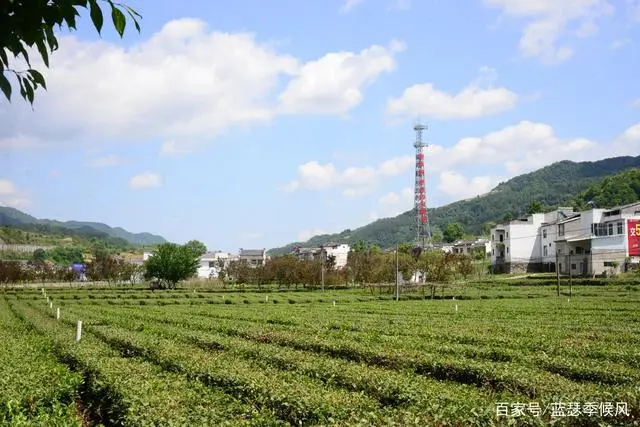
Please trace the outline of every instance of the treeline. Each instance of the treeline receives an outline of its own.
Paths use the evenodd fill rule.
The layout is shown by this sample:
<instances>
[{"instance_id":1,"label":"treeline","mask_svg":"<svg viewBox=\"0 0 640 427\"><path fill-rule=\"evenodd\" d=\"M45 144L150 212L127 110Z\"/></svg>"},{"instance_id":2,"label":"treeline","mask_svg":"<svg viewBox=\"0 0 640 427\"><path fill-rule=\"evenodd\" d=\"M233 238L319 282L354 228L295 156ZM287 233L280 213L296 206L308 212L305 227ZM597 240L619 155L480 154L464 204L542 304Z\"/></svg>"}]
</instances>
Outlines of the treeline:
<instances>
[{"instance_id":1,"label":"treeline","mask_svg":"<svg viewBox=\"0 0 640 427\"><path fill-rule=\"evenodd\" d=\"M336 269L335 260L330 257L325 261L317 260L298 260L292 255L285 255L268 260L265 265L253 267L244 262L234 261L225 268L220 268L219 278L223 283L252 284L259 286L269 284L276 284L288 287L301 285L305 287L317 288L321 286L324 277L324 287L348 286L352 284L371 285L375 284L394 283L396 279L396 252L383 252L376 246L366 248L357 248L349 253L346 266ZM431 285L446 284L465 279L477 272L484 272L485 268L477 263L471 255L448 253L439 250L423 251L414 249L404 244L398 251L397 268L402 280L409 281L416 278L420 281Z\"/></svg>"},{"instance_id":2,"label":"treeline","mask_svg":"<svg viewBox=\"0 0 640 427\"><path fill-rule=\"evenodd\" d=\"M75 268L67 264L57 265L36 258L27 262L17 261L0 261L0 284L38 282L71 282L80 280L105 281L111 284L127 283L132 285L142 281L144 272L143 267L130 263L119 257L100 250L95 250L92 255L92 261L84 264L80 267Z\"/></svg>"}]
</instances>

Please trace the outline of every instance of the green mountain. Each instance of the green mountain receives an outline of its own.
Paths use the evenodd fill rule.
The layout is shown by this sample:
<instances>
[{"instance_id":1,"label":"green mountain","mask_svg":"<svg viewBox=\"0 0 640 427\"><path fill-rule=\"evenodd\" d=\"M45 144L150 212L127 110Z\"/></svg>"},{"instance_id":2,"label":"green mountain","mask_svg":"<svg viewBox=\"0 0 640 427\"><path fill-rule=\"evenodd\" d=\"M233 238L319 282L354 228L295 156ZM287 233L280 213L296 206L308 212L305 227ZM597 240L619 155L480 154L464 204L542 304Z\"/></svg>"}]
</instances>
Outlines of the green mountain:
<instances>
[{"instance_id":1,"label":"green mountain","mask_svg":"<svg viewBox=\"0 0 640 427\"><path fill-rule=\"evenodd\" d=\"M28 230L36 231L47 234L68 234L74 236L82 235L88 238L104 238L119 239L135 246L150 245L155 245L167 242L163 237L145 232L141 233L132 233L119 227L114 228L102 223L73 221L64 222L53 220L43 219L39 219L24 213L14 208L0 206L0 226L5 227L13 227Z\"/></svg>"},{"instance_id":2,"label":"green mountain","mask_svg":"<svg viewBox=\"0 0 640 427\"><path fill-rule=\"evenodd\" d=\"M588 209L588 203L593 202L597 208L607 208L634 203L640 200L640 168L632 168L616 174L608 176L592 185L586 190L574 197L571 204L582 211Z\"/></svg>"},{"instance_id":3,"label":"green mountain","mask_svg":"<svg viewBox=\"0 0 640 427\"><path fill-rule=\"evenodd\" d=\"M547 207L562 205L573 205L575 197L588 197L582 192L587 192L593 184L606 185L599 182L604 178L628 169L640 167L640 157L627 157L612 158L591 162L561 161L535 171L515 177L506 182L501 183L488 193L474 198L459 201L443 206L429 209L430 224L434 233L439 233L447 224L456 222L462 224L467 232L473 234L481 234L486 224L493 221L500 221L507 215L516 217L527 213L528 206L536 201ZM395 217L381 219L354 230L345 229L342 233L315 236L306 242L297 242L269 250L270 256L288 252L295 246L315 246L329 242L348 243L352 244L360 240L377 244L385 249L398 243L415 241L412 210ZM610 194L604 191L596 194ZM615 177L609 177L610 182Z\"/></svg>"}]
</instances>

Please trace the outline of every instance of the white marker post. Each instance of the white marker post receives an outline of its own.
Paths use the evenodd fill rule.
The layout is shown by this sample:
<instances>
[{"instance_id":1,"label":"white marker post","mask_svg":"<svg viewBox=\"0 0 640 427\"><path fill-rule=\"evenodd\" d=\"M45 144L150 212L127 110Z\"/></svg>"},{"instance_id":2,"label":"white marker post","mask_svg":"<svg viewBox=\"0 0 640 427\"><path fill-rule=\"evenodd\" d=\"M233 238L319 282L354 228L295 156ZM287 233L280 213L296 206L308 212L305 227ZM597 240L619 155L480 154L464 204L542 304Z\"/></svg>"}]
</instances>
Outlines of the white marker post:
<instances>
[{"instance_id":1,"label":"white marker post","mask_svg":"<svg viewBox=\"0 0 640 427\"><path fill-rule=\"evenodd\" d=\"M57 307L56 314L56 320L59 320L60 318L60 309L61 308Z\"/></svg>"},{"instance_id":2,"label":"white marker post","mask_svg":"<svg viewBox=\"0 0 640 427\"><path fill-rule=\"evenodd\" d=\"M76 342L78 342L81 340L82 330L82 321L80 320L77 321L76 336Z\"/></svg>"},{"instance_id":3,"label":"white marker post","mask_svg":"<svg viewBox=\"0 0 640 427\"><path fill-rule=\"evenodd\" d=\"M269 298L268 296L269 295L265 296L265 301L268 302Z\"/></svg>"},{"instance_id":4,"label":"white marker post","mask_svg":"<svg viewBox=\"0 0 640 427\"><path fill-rule=\"evenodd\" d=\"M333 301L333 306L337 305L336 304L336 302L334 299Z\"/></svg>"},{"instance_id":5,"label":"white marker post","mask_svg":"<svg viewBox=\"0 0 640 427\"><path fill-rule=\"evenodd\" d=\"M53 305L52 302L49 302L49 308L52 309L53 309Z\"/></svg>"},{"instance_id":6,"label":"white marker post","mask_svg":"<svg viewBox=\"0 0 640 427\"><path fill-rule=\"evenodd\" d=\"M458 306L456 303L455 307L455 311L457 314L458 310Z\"/></svg>"}]
</instances>

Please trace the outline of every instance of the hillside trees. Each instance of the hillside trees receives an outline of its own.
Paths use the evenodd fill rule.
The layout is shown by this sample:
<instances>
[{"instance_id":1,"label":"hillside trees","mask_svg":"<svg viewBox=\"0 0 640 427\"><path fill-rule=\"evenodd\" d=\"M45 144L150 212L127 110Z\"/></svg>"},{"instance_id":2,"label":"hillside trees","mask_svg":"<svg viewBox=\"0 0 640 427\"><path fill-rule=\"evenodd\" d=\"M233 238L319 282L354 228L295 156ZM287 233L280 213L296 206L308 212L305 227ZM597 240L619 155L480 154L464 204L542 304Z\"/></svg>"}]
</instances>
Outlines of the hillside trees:
<instances>
[{"instance_id":1,"label":"hillside trees","mask_svg":"<svg viewBox=\"0 0 640 427\"><path fill-rule=\"evenodd\" d=\"M452 223L448 223L443 232L443 237L445 242L451 243L462 238L465 235L464 226L457 222Z\"/></svg>"},{"instance_id":2,"label":"hillside trees","mask_svg":"<svg viewBox=\"0 0 640 427\"><path fill-rule=\"evenodd\" d=\"M32 61L27 50L36 48L45 66L49 68L49 57L58 47L58 41L53 27L76 29L76 18L80 16L79 8L89 9L91 21L99 34L103 28L104 18L100 4L109 4L111 19L118 34L123 37L127 22L127 14L139 32L140 28L138 21L139 15L134 9L122 4L117 4L110 0L103 1L93 0L10 0L0 2L0 89L10 102L12 94L12 86L8 76L14 77L20 88L20 94L24 100L33 104L35 91L40 87L46 89L46 82L41 72L32 67ZM10 62L9 57L18 58L26 63L28 68L23 71Z\"/></svg>"}]
</instances>

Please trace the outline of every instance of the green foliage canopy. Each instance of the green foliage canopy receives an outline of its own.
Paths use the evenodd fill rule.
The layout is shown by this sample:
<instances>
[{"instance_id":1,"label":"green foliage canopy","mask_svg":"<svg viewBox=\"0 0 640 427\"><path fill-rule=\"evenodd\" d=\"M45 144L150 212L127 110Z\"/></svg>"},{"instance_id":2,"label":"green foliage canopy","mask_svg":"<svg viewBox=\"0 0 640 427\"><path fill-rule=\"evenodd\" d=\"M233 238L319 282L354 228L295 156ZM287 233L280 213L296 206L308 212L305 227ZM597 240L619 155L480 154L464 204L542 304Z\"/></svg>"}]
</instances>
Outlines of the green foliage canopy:
<instances>
[{"instance_id":1,"label":"green foliage canopy","mask_svg":"<svg viewBox=\"0 0 640 427\"><path fill-rule=\"evenodd\" d=\"M196 274L199 263L199 255L194 251L192 247L185 245L179 245L172 243L166 243L158 246L151 257L145 263L145 278L150 279L158 279L163 287L174 289L179 281L188 279Z\"/></svg>"}]
</instances>

